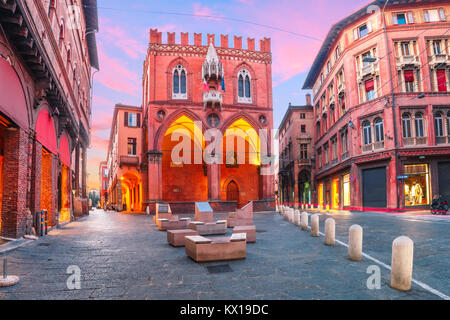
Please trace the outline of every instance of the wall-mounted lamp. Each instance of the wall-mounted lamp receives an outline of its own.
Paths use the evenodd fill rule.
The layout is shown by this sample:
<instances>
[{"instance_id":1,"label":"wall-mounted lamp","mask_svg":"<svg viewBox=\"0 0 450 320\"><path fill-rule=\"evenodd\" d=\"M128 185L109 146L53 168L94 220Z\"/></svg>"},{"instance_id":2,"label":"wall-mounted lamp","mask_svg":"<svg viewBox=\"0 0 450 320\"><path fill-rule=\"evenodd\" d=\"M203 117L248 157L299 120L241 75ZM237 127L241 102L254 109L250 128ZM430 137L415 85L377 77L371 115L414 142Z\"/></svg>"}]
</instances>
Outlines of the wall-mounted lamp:
<instances>
[{"instance_id":1,"label":"wall-mounted lamp","mask_svg":"<svg viewBox=\"0 0 450 320\"><path fill-rule=\"evenodd\" d=\"M355 129L354 124L351 120L350 120L348 124L349 127L353 129Z\"/></svg>"}]
</instances>

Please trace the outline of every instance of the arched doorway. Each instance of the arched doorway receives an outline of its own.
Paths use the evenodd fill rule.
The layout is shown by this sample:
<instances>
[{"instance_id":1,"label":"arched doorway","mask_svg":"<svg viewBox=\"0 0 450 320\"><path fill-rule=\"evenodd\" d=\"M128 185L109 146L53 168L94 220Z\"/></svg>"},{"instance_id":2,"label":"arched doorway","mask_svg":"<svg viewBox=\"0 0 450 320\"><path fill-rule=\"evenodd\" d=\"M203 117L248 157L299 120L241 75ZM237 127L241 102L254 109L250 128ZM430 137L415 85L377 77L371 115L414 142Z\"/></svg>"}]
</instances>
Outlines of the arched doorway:
<instances>
[{"instance_id":1,"label":"arched doorway","mask_svg":"<svg viewBox=\"0 0 450 320\"><path fill-rule=\"evenodd\" d=\"M231 189L230 192L237 192L235 197L238 202L238 208L253 200L259 200L259 193L260 177L259 173L260 161L260 140L258 134L251 124L243 118L239 118L226 128L223 139L223 155L221 168L221 172L222 200L229 200L229 192L229 188L234 188L238 191ZM237 184L235 180L239 181L239 189Z\"/></svg>"},{"instance_id":2,"label":"arched doorway","mask_svg":"<svg viewBox=\"0 0 450 320\"><path fill-rule=\"evenodd\" d=\"M233 180L228 183L226 191L226 200L229 201L236 201L238 204L239 202L239 188L237 184L234 180Z\"/></svg>"},{"instance_id":3,"label":"arched doorway","mask_svg":"<svg viewBox=\"0 0 450 320\"><path fill-rule=\"evenodd\" d=\"M198 201L208 201L207 168L203 160L203 152L205 145L201 128L188 116L182 115L170 125L163 138L161 150L163 154L162 159L162 194L163 200L167 202Z\"/></svg>"},{"instance_id":4,"label":"arched doorway","mask_svg":"<svg viewBox=\"0 0 450 320\"><path fill-rule=\"evenodd\" d=\"M310 175L308 171L304 170L299 173L298 180L298 193L299 191L298 198L300 203L307 204L311 203L311 190Z\"/></svg>"}]
</instances>

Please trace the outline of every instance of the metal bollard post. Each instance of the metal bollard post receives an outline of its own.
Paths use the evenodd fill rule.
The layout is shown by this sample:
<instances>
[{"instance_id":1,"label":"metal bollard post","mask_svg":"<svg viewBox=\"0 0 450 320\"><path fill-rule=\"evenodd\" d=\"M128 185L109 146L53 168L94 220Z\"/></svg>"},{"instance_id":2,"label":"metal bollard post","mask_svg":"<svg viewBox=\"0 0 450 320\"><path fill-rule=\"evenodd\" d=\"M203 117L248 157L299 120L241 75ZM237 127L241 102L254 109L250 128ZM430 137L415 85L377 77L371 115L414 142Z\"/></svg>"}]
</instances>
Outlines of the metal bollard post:
<instances>
[{"instance_id":1,"label":"metal bollard post","mask_svg":"<svg viewBox=\"0 0 450 320\"><path fill-rule=\"evenodd\" d=\"M407 291L411 289L411 285L413 265L413 260L414 244L412 240L408 237L404 236L400 236L393 241L392 248L391 272L390 277L390 286L395 289L403 291Z\"/></svg>"},{"instance_id":2,"label":"metal bollard post","mask_svg":"<svg viewBox=\"0 0 450 320\"><path fill-rule=\"evenodd\" d=\"M45 218L45 235L47 235L48 231L48 211L46 210L44 210Z\"/></svg>"}]
</instances>

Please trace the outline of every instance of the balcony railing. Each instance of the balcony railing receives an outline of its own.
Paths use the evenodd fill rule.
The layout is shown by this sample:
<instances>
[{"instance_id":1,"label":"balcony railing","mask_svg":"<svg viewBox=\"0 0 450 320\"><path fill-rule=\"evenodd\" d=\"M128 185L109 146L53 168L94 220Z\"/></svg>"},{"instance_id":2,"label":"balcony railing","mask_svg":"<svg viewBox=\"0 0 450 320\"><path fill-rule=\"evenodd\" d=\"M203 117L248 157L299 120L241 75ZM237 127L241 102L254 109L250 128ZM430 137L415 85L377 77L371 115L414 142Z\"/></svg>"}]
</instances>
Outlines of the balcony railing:
<instances>
[{"instance_id":1,"label":"balcony railing","mask_svg":"<svg viewBox=\"0 0 450 320\"><path fill-rule=\"evenodd\" d=\"M362 80L365 77L371 75L377 75L379 71L378 64L378 60L377 62L371 63L368 64L360 67L357 73L358 73L358 80Z\"/></svg>"},{"instance_id":2,"label":"balcony railing","mask_svg":"<svg viewBox=\"0 0 450 320\"><path fill-rule=\"evenodd\" d=\"M135 156L120 156L120 166L125 165L133 165L138 166L139 164L139 157Z\"/></svg>"},{"instance_id":3,"label":"balcony railing","mask_svg":"<svg viewBox=\"0 0 450 320\"><path fill-rule=\"evenodd\" d=\"M430 65L433 67L443 67L447 64L450 64L450 56L446 54L436 54L430 57Z\"/></svg>"},{"instance_id":4,"label":"balcony railing","mask_svg":"<svg viewBox=\"0 0 450 320\"><path fill-rule=\"evenodd\" d=\"M403 138L403 145L406 146L420 145L424 145L427 144L427 138L425 137L410 137L408 138Z\"/></svg>"},{"instance_id":5,"label":"balcony railing","mask_svg":"<svg viewBox=\"0 0 450 320\"><path fill-rule=\"evenodd\" d=\"M341 98L345 93L345 83L343 82L341 83L339 83L338 86L338 94Z\"/></svg>"},{"instance_id":6,"label":"balcony railing","mask_svg":"<svg viewBox=\"0 0 450 320\"><path fill-rule=\"evenodd\" d=\"M368 152L384 148L384 141L378 141L380 142L375 142L365 145L363 145L361 146L362 152Z\"/></svg>"},{"instance_id":7,"label":"balcony railing","mask_svg":"<svg viewBox=\"0 0 450 320\"><path fill-rule=\"evenodd\" d=\"M413 66L418 67L420 66L420 62L418 56L414 55L406 55L404 56L400 56L396 58L397 62L397 67L401 68L405 66Z\"/></svg>"},{"instance_id":8,"label":"balcony railing","mask_svg":"<svg viewBox=\"0 0 450 320\"><path fill-rule=\"evenodd\" d=\"M311 159L298 159L298 166L310 166L312 164Z\"/></svg>"},{"instance_id":9,"label":"balcony railing","mask_svg":"<svg viewBox=\"0 0 450 320\"><path fill-rule=\"evenodd\" d=\"M223 94L220 92L216 90L209 90L211 91L204 92L203 95L204 108L205 110L208 105L211 105L213 109L217 106L220 108L222 107L223 101Z\"/></svg>"},{"instance_id":10,"label":"balcony railing","mask_svg":"<svg viewBox=\"0 0 450 320\"><path fill-rule=\"evenodd\" d=\"M438 137L436 137L436 144L445 144L450 143L450 137L442 136Z\"/></svg>"}]
</instances>

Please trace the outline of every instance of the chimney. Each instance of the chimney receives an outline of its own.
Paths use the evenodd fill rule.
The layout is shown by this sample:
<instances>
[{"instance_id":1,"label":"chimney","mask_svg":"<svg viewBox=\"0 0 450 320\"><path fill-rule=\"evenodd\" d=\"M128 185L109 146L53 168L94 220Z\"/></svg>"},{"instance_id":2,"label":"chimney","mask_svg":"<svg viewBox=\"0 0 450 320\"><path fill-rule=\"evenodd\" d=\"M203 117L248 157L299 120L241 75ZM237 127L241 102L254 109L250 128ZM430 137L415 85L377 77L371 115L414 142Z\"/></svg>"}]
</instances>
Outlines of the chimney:
<instances>
[{"instance_id":1,"label":"chimney","mask_svg":"<svg viewBox=\"0 0 450 320\"><path fill-rule=\"evenodd\" d=\"M307 93L309 94L306 94L306 104L307 106L311 106L312 104L311 98L311 94Z\"/></svg>"}]
</instances>

